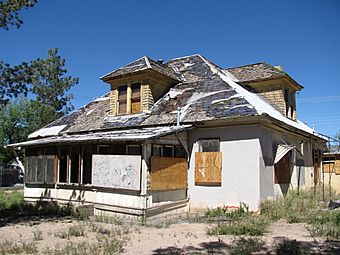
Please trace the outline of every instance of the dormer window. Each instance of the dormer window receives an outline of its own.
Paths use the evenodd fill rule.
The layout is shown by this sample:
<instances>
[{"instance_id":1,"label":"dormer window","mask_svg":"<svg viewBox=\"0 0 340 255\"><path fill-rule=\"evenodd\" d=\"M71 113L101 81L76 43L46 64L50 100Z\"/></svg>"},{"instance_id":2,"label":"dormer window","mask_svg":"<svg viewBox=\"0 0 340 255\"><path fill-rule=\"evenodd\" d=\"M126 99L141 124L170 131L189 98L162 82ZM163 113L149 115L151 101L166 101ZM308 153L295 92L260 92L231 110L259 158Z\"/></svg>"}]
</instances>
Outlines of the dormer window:
<instances>
[{"instance_id":1,"label":"dormer window","mask_svg":"<svg viewBox=\"0 0 340 255\"><path fill-rule=\"evenodd\" d=\"M131 112L132 114L136 113L140 113L141 111L141 83L135 83L131 85L132 94L131 97Z\"/></svg>"},{"instance_id":2,"label":"dormer window","mask_svg":"<svg viewBox=\"0 0 340 255\"><path fill-rule=\"evenodd\" d=\"M118 91L118 114L126 114L127 112L127 90L128 86L126 85L121 85L123 86L119 86Z\"/></svg>"},{"instance_id":3,"label":"dormer window","mask_svg":"<svg viewBox=\"0 0 340 255\"><path fill-rule=\"evenodd\" d=\"M117 106L118 112L116 112L120 115L125 114L133 114L140 113L141 111L141 83L135 83L131 84L118 86L118 95Z\"/></svg>"}]
</instances>

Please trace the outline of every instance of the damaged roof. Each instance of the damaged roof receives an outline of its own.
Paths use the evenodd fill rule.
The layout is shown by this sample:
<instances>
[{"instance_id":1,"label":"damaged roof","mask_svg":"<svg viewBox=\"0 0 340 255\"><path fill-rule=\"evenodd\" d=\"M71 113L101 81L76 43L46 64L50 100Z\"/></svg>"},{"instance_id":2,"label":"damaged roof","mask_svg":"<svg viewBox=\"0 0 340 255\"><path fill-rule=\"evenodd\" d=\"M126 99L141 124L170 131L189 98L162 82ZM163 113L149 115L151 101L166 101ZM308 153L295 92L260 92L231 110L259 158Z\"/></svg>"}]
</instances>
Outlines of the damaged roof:
<instances>
[{"instance_id":1,"label":"damaged roof","mask_svg":"<svg viewBox=\"0 0 340 255\"><path fill-rule=\"evenodd\" d=\"M153 105L151 109L147 112L137 114L113 116L109 115L109 93L93 101L81 108L51 123L45 127L33 133L35 135L30 137L36 139L49 136L78 137L86 133L90 139L95 133L110 132L130 132L134 133L141 129L159 127L168 127L180 125L190 125L206 121L245 118L252 116L266 115L286 124L308 133L314 134L313 130L299 121L294 121L287 118L259 96L248 91L236 82L236 72L220 68L200 55L193 55L186 57L174 59L164 64L159 64L161 69L165 66L178 76L181 81L173 87ZM147 68L146 56L136 61L107 75L123 74L127 69L136 70ZM280 71L274 72L270 75L280 75Z\"/></svg>"},{"instance_id":2,"label":"damaged roof","mask_svg":"<svg viewBox=\"0 0 340 255\"><path fill-rule=\"evenodd\" d=\"M286 76L286 73L280 70L280 69L269 64L264 62L260 62L262 63L258 63L241 66L237 67L225 68L225 70L226 70L232 74L239 82L246 82L260 80L275 78L284 77Z\"/></svg>"},{"instance_id":3,"label":"damaged roof","mask_svg":"<svg viewBox=\"0 0 340 255\"><path fill-rule=\"evenodd\" d=\"M152 70L161 74L169 77L175 80L180 80L180 75L168 66L167 65L162 63L162 61L156 61L146 56L145 56L141 58L128 64L113 71L101 77L100 77L103 81L107 81L112 79L126 76L133 75L139 72L147 70Z\"/></svg>"}]
</instances>

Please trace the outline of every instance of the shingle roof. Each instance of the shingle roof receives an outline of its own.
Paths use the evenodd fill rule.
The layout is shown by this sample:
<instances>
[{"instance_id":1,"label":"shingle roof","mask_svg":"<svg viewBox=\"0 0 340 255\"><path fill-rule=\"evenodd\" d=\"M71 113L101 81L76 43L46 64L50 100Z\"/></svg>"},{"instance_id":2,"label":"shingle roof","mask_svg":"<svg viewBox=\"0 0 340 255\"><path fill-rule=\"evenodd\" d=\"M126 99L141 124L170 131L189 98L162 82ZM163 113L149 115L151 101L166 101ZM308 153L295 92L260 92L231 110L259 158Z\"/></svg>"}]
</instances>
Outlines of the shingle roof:
<instances>
[{"instance_id":1,"label":"shingle roof","mask_svg":"<svg viewBox=\"0 0 340 255\"><path fill-rule=\"evenodd\" d=\"M225 70L229 72L240 82L246 82L260 80L275 78L282 77L287 77L286 73L271 65L267 63L263 62L262 63L258 63L241 66L237 67L225 68Z\"/></svg>"},{"instance_id":2,"label":"shingle roof","mask_svg":"<svg viewBox=\"0 0 340 255\"><path fill-rule=\"evenodd\" d=\"M137 129L155 126L170 126L176 125L178 117L181 124L190 124L214 120L242 118L252 116L258 116L264 114L299 129L309 133L314 133L311 129L300 122L296 122L287 118L258 96L248 91L235 82L235 73L230 72L230 69L224 70L215 65L199 55L191 56L172 60L164 64L160 64L160 67L151 61L149 64L161 69L165 66L180 74L182 82L180 82L156 102L149 112L130 115L109 116L109 98L107 94L74 112L55 121L44 128L66 125L60 133L61 135L79 133L100 132L124 128ZM127 65L128 69L141 70L138 68L144 68L145 60L139 59L131 64ZM266 70L272 70L265 63L261 63L256 69L261 70L266 67ZM271 73L259 77L270 77L276 75L280 75L280 70Z\"/></svg>"},{"instance_id":3,"label":"shingle roof","mask_svg":"<svg viewBox=\"0 0 340 255\"><path fill-rule=\"evenodd\" d=\"M128 64L113 71L101 77L102 80L107 81L112 79L130 75L146 70L152 70L161 74L169 77L175 80L179 80L179 74L178 74L172 69L166 65L162 63L156 61L146 56L145 56L141 58Z\"/></svg>"}]
</instances>

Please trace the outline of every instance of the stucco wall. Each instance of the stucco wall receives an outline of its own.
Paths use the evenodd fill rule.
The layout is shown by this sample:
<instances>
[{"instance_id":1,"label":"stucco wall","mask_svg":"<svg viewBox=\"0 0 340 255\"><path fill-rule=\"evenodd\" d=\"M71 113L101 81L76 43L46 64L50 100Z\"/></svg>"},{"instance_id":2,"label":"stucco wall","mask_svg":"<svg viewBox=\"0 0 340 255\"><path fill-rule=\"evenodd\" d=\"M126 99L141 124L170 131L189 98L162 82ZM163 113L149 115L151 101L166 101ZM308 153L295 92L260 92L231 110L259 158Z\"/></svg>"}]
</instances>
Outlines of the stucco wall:
<instances>
[{"instance_id":1,"label":"stucco wall","mask_svg":"<svg viewBox=\"0 0 340 255\"><path fill-rule=\"evenodd\" d=\"M251 210L257 210L260 195L259 178L259 154L260 146L258 136L258 126L241 126L239 127L209 128L203 129L198 129L194 130L189 133L189 146L191 150L190 161L190 166L188 172L188 182L190 202L190 206L191 210L228 205L239 206L240 202L248 204ZM199 186L195 185L195 152L199 151L198 140L202 138L220 138L220 149L222 153L222 182L221 186Z\"/></svg>"}]
</instances>

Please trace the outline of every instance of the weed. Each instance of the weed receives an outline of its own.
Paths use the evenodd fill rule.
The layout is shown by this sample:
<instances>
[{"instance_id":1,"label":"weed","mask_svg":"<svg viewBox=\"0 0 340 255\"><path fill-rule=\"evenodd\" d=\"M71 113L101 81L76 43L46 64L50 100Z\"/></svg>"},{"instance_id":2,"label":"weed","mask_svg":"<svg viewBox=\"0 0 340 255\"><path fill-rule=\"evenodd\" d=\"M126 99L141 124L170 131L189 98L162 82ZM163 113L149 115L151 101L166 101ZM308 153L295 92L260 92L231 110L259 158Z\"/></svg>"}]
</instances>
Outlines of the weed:
<instances>
[{"instance_id":1,"label":"weed","mask_svg":"<svg viewBox=\"0 0 340 255\"><path fill-rule=\"evenodd\" d=\"M266 216L269 220L276 220L284 218L290 223L308 222L311 214L312 215L317 213L319 209L317 205L318 201L322 201L322 193L321 189L317 189L316 193L312 190L305 190L298 192L295 190L290 191L285 197L280 197L274 200L266 200L262 202L260 206L261 210L261 214Z\"/></svg>"},{"instance_id":2,"label":"weed","mask_svg":"<svg viewBox=\"0 0 340 255\"><path fill-rule=\"evenodd\" d=\"M321 236L326 237L327 240L340 240L340 211L321 211L311 216L308 223L311 225L308 228L312 236Z\"/></svg>"},{"instance_id":3,"label":"weed","mask_svg":"<svg viewBox=\"0 0 340 255\"><path fill-rule=\"evenodd\" d=\"M208 229L207 233L210 235L240 235L259 236L263 235L266 231L269 225L269 223L264 217L254 216L253 217L249 216L242 219L242 220L238 221L219 223L215 226L209 229Z\"/></svg>"},{"instance_id":4,"label":"weed","mask_svg":"<svg viewBox=\"0 0 340 255\"><path fill-rule=\"evenodd\" d=\"M37 253L37 249L36 244L35 242L25 243L27 242L14 242L6 240L0 245L1 248L0 249L1 254L23 254L21 253L28 254L33 254Z\"/></svg>"},{"instance_id":5,"label":"weed","mask_svg":"<svg viewBox=\"0 0 340 255\"><path fill-rule=\"evenodd\" d=\"M73 225L75 226L70 226L68 230L69 237L70 236L76 236L74 237L84 236L85 231L83 226L81 225Z\"/></svg>"},{"instance_id":6,"label":"weed","mask_svg":"<svg viewBox=\"0 0 340 255\"><path fill-rule=\"evenodd\" d=\"M249 207L244 203L240 203L240 206L236 208L227 206L214 208L212 209L208 209L206 213L205 212L205 217L210 218L222 216L224 216L229 219L238 219L246 216L249 215Z\"/></svg>"},{"instance_id":7,"label":"weed","mask_svg":"<svg viewBox=\"0 0 340 255\"><path fill-rule=\"evenodd\" d=\"M38 241L43 240L42 231L37 229L38 230L34 230L33 233L33 239L34 241Z\"/></svg>"},{"instance_id":8,"label":"weed","mask_svg":"<svg viewBox=\"0 0 340 255\"><path fill-rule=\"evenodd\" d=\"M119 225L123 225L123 223L122 219L120 219L116 217L104 216L100 215L96 215L95 218L95 220L96 222L105 223Z\"/></svg>"},{"instance_id":9,"label":"weed","mask_svg":"<svg viewBox=\"0 0 340 255\"><path fill-rule=\"evenodd\" d=\"M231 248L233 252L233 254L238 255L249 255L253 253L254 252L258 252L262 250L263 250L264 242L261 240L257 238L242 238L232 242Z\"/></svg>"}]
</instances>

